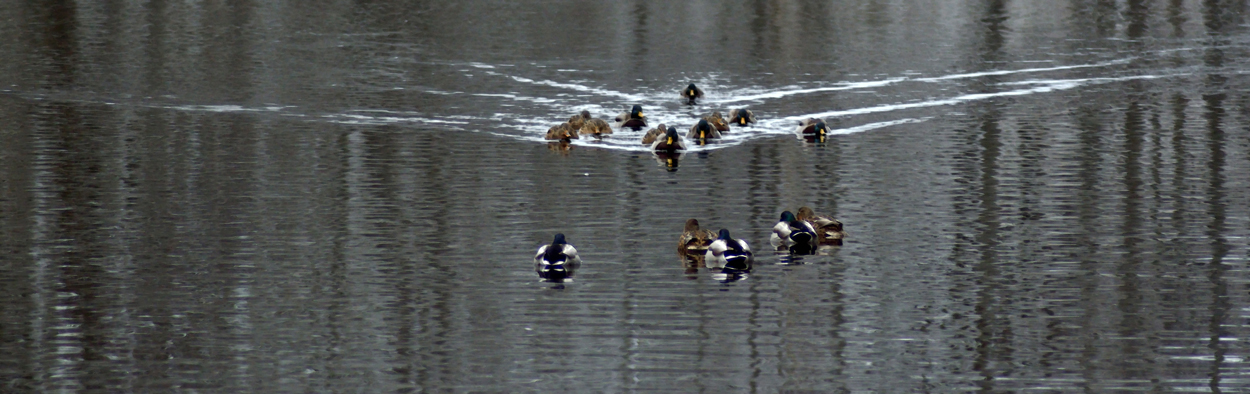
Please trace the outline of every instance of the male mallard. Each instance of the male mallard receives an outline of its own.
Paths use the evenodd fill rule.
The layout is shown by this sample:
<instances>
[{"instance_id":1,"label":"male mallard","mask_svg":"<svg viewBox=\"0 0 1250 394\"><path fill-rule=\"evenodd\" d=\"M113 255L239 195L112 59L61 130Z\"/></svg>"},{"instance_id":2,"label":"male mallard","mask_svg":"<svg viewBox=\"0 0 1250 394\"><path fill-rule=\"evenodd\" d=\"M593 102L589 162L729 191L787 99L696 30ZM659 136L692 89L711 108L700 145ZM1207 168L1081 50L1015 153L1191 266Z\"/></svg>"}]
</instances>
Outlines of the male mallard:
<instances>
[{"instance_id":1,"label":"male mallard","mask_svg":"<svg viewBox=\"0 0 1250 394\"><path fill-rule=\"evenodd\" d=\"M784 211L781 215L780 221L773 227L773 232L770 238L770 242L775 246L807 245L814 246L818 243L816 231L809 223L798 220L792 212L788 211Z\"/></svg>"},{"instance_id":2,"label":"male mallard","mask_svg":"<svg viewBox=\"0 0 1250 394\"><path fill-rule=\"evenodd\" d=\"M640 105L633 105L632 108L614 118L616 127L621 128L629 128L636 131L646 127L645 116Z\"/></svg>"},{"instance_id":3,"label":"male mallard","mask_svg":"<svg viewBox=\"0 0 1250 394\"><path fill-rule=\"evenodd\" d=\"M643 136L641 141L642 145L650 145L658 138L666 133L667 128L664 124L660 124L655 128L647 131Z\"/></svg>"},{"instance_id":4,"label":"male mallard","mask_svg":"<svg viewBox=\"0 0 1250 394\"><path fill-rule=\"evenodd\" d=\"M840 221L828 216L815 214L811 208L804 206L799 208L796 218L807 223L811 224L816 231L818 238L822 243L841 244L846 235L843 229L843 225Z\"/></svg>"},{"instance_id":5,"label":"male mallard","mask_svg":"<svg viewBox=\"0 0 1250 394\"><path fill-rule=\"evenodd\" d=\"M546 134L545 139L550 140L568 141L572 139L578 139L577 129L572 127L569 123L566 122L550 128Z\"/></svg>"},{"instance_id":6,"label":"male mallard","mask_svg":"<svg viewBox=\"0 0 1250 394\"><path fill-rule=\"evenodd\" d=\"M592 119L592 118L588 110L584 110L577 114L576 114L569 118L568 122L574 130L580 130L586 121Z\"/></svg>"},{"instance_id":7,"label":"male mallard","mask_svg":"<svg viewBox=\"0 0 1250 394\"><path fill-rule=\"evenodd\" d=\"M697 124L693 126L687 135L687 138L690 138L702 140L712 138L721 138L721 134L705 119L700 119Z\"/></svg>"},{"instance_id":8,"label":"male mallard","mask_svg":"<svg viewBox=\"0 0 1250 394\"><path fill-rule=\"evenodd\" d=\"M681 96L687 100L687 103L692 105L696 103L696 99L704 97L704 92L697 87L691 82L685 89L681 90Z\"/></svg>"},{"instance_id":9,"label":"male mallard","mask_svg":"<svg viewBox=\"0 0 1250 394\"><path fill-rule=\"evenodd\" d=\"M753 256L747 243L743 240L737 239L733 239L727 229L720 229L718 238L714 241L709 246L705 255L705 263L708 268L721 268L742 271L750 271L752 264Z\"/></svg>"},{"instance_id":10,"label":"male mallard","mask_svg":"<svg viewBox=\"0 0 1250 394\"><path fill-rule=\"evenodd\" d=\"M715 111L701 119L705 120L719 132L725 132L729 130L729 125L719 112L720 111Z\"/></svg>"},{"instance_id":11,"label":"male mallard","mask_svg":"<svg viewBox=\"0 0 1250 394\"><path fill-rule=\"evenodd\" d=\"M686 221L683 232L679 238L678 248L678 252L683 255L696 253L701 254L705 253L717 235L709 230L700 228L699 223L697 219L691 218Z\"/></svg>"},{"instance_id":12,"label":"male mallard","mask_svg":"<svg viewBox=\"0 0 1250 394\"><path fill-rule=\"evenodd\" d=\"M686 150L686 146L684 142L678 134L675 128L670 127L665 133L664 137L656 139L651 146L652 151L661 152L673 152L682 150Z\"/></svg>"},{"instance_id":13,"label":"male mallard","mask_svg":"<svg viewBox=\"0 0 1250 394\"><path fill-rule=\"evenodd\" d=\"M592 135L597 138L602 138L603 135L612 134L612 130L608 123L602 119L592 118L593 119L586 120L583 125L579 130L580 135Z\"/></svg>"},{"instance_id":14,"label":"male mallard","mask_svg":"<svg viewBox=\"0 0 1250 394\"><path fill-rule=\"evenodd\" d=\"M816 118L811 118L801 121L799 126L796 130L796 134L804 138L814 138L823 141L828 133L828 128L822 119Z\"/></svg>"},{"instance_id":15,"label":"male mallard","mask_svg":"<svg viewBox=\"0 0 1250 394\"><path fill-rule=\"evenodd\" d=\"M581 260L578 255L576 249L565 241L565 236L561 233L557 233L552 243L539 248L534 258L535 270L540 277L549 281L558 282L571 277L580 266Z\"/></svg>"},{"instance_id":16,"label":"male mallard","mask_svg":"<svg viewBox=\"0 0 1250 394\"><path fill-rule=\"evenodd\" d=\"M742 126L755 123L756 119L754 115L750 110L744 108L742 109L732 109L729 116L730 118L730 123Z\"/></svg>"}]
</instances>

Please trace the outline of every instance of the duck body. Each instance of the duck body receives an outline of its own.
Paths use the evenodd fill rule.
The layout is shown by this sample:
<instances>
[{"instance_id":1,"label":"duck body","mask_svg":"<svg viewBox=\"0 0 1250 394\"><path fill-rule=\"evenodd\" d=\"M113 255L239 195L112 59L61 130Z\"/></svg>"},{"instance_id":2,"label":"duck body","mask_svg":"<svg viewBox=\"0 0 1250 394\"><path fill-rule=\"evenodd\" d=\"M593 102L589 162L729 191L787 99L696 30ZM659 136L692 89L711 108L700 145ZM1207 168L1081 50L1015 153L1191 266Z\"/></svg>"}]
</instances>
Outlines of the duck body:
<instances>
[{"instance_id":1,"label":"duck body","mask_svg":"<svg viewBox=\"0 0 1250 394\"><path fill-rule=\"evenodd\" d=\"M565 122L551 128L546 133L545 139L549 140L568 141L572 139L578 139L578 129L573 127L570 123Z\"/></svg>"},{"instance_id":2,"label":"duck body","mask_svg":"<svg viewBox=\"0 0 1250 394\"><path fill-rule=\"evenodd\" d=\"M664 124L660 124L655 128L647 131L642 138L641 142L643 146L644 145L650 146L658 138L663 135L667 132L667 128Z\"/></svg>"},{"instance_id":3,"label":"duck body","mask_svg":"<svg viewBox=\"0 0 1250 394\"><path fill-rule=\"evenodd\" d=\"M705 119L700 119L690 130L686 137L691 139L703 140L715 138L721 138L721 133Z\"/></svg>"},{"instance_id":4,"label":"duck body","mask_svg":"<svg viewBox=\"0 0 1250 394\"><path fill-rule=\"evenodd\" d=\"M583 136L590 135L600 139L605 135L611 134L612 130L608 123L602 119L592 118L593 119L586 120L583 125L579 130L579 134Z\"/></svg>"},{"instance_id":5,"label":"duck body","mask_svg":"<svg viewBox=\"0 0 1250 394\"><path fill-rule=\"evenodd\" d=\"M675 128L669 127L664 136L656 139L651 145L652 151L659 152L674 152L687 150L686 144L678 134Z\"/></svg>"},{"instance_id":6,"label":"duck body","mask_svg":"<svg viewBox=\"0 0 1250 394\"><path fill-rule=\"evenodd\" d=\"M740 126L745 126L756 123L756 119L753 113L747 109L743 108L741 109L732 109L729 115L730 118L729 123Z\"/></svg>"},{"instance_id":7,"label":"duck body","mask_svg":"<svg viewBox=\"0 0 1250 394\"><path fill-rule=\"evenodd\" d=\"M751 269L753 261L753 255L749 247L745 241L740 239L733 239L730 235L728 229L720 229L718 238L709 245L705 257L705 265L709 268L719 268L728 270L747 271Z\"/></svg>"},{"instance_id":8,"label":"duck body","mask_svg":"<svg viewBox=\"0 0 1250 394\"><path fill-rule=\"evenodd\" d=\"M797 219L795 215L788 210L782 213L780 221L774 226L770 241L774 246L783 246L804 245L815 246L818 242L817 233L811 224Z\"/></svg>"},{"instance_id":9,"label":"duck body","mask_svg":"<svg viewBox=\"0 0 1250 394\"><path fill-rule=\"evenodd\" d=\"M640 105L634 105L628 110L618 115L614 120L617 127L622 129L627 128L637 131L647 126L645 119L645 115L642 113L642 109Z\"/></svg>"},{"instance_id":10,"label":"duck body","mask_svg":"<svg viewBox=\"0 0 1250 394\"><path fill-rule=\"evenodd\" d=\"M680 95L691 105L696 104L696 100L704 96L704 92L695 85L696 84L690 83L686 88L681 90Z\"/></svg>"},{"instance_id":11,"label":"duck body","mask_svg":"<svg viewBox=\"0 0 1250 394\"><path fill-rule=\"evenodd\" d=\"M580 130L587 120L593 119L590 115L589 111L584 110L570 117L567 123L575 130Z\"/></svg>"},{"instance_id":12,"label":"duck body","mask_svg":"<svg viewBox=\"0 0 1250 394\"><path fill-rule=\"evenodd\" d=\"M801 221L808 222L815 230L821 244L830 244L841 245L846 235L843 229L843 224L839 221L829 216L816 214L811 208L805 206L799 208L796 218Z\"/></svg>"},{"instance_id":13,"label":"duck body","mask_svg":"<svg viewBox=\"0 0 1250 394\"><path fill-rule=\"evenodd\" d=\"M575 248L566 242L563 233L558 233L551 244L540 246L534 258L535 270L542 279L555 282L559 282L572 277L581 264L581 260Z\"/></svg>"},{"instance_id":14,"label":"duck body","mask_svg":"<svg viewBox=\"0 0 1250 394\"><path fill-rule=\"evenodd\" d=\"M719 132L727 132L730 128L729 124L723 117L719 111L715 111L701 119L708 121L709 124Z\"/></svg>"},{"instance_id":15,"label":"duck body","mask_svg":"<svg viewBox=\"0 0 1250 394\"><path fill-rule=\"evenodd\" d=\"M683 232L679 238L678 247L679 254L686 255L696 254L701 255L705 254L709 247L718 236L709 230L700 228L699 223L697 219L691 218L686 221Z\"/></svg>"}]
</instances>

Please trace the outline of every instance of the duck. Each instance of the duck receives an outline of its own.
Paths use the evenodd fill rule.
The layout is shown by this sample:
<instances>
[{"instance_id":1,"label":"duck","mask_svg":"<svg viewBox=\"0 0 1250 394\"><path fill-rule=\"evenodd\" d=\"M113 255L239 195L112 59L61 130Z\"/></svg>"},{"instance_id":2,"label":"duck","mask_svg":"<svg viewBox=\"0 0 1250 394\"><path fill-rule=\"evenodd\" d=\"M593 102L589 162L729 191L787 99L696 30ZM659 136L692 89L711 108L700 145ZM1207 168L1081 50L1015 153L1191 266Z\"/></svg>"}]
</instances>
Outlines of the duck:
<instances>
[{"instance_id":1,"label":"duck","mask_svg":"<svg viewBox=\"0 0 1250 394\"><path fill-rule=\"evenodd\" d=\"M710 125L714 127L717 131L722 132L730 131L729 124L722 116L719 111L715 111L701 119L707 120Z\"/></svg>"},{"instance_id":2,"label":"duck","mask_svg":"<svg viewBox=\"0 0 1250 394\"><path fill-rule=\"evenodd\" d=\"M717 236L717 235L706 229L701 229L698 220L694 218L690 218L685 222L683 233L680 235L678 245L678 252L683 255L692 254L704 254Z\"/></svg>"},{"instance_id":3,"label":"duck","mask_svg":"<svg viewBox=\"0 0 1250 394\"><path fill-rule=\"evenodd\" d=\"M773 228L773 232L770 238L770 242L775 246L810 245L816 245L818 241L816 232L812 225L806 222L798 220L792 212L788 211L784 211L781 215L780 220Z\"/></svg>"},{"instance_id":4,"label":"duck","mask_svg":"<svg viewBox=\"0 0 1250 394\"><path fill-rule=\"evenodd\" d=\"M642 128L646 127L645 116L642 112L642 107L639 105L634 105L628 111L623 112L614 119L617 128L629 128L635 131L641 130Z\"/></svg>"},{"instance_id":5,"label":"duck","mask_svg":"<svg viewBox=\"0 0 1250 394\"><path fill-rule=\"evenodd\" d=\"M551 244L540 246L534 258L535 270L542 279L555 282L559 282L572 277L581 264L581 260L575 248L566 242L564 234L556 233Z\"/></svg>"},{"instance_id":6,"label":"duck","mask_svg":"<svg viewBox=\"0 0 1250 394\"><path fill-rule=\"evenodd\" d=\"M586 121L592 118L588 110L584 110L570 117L567 123L575 130L580 130Z\"/></svg>"},{"instance_id":7,"label":"duck","mask_svg":"<svg viewBox=\"0 0 1250 394\"><path fill-rule=\"evenodd\" d=\"M651 147L652 151L659 152L673 152L685 150L687 149L685 144L681 137L678 134L675 128L669 127L665 133L664 138L658 138L652 143Z\"/></svg>"},{"instance_id":8,"label":"duck","mask_svg":"<svg viewBox=\"0 0 1250 394\"><path fill-rule=\"evenodd\" d=\"M550 128L547 132L545 138L547 140L553 140L564 141L566 142L572 139L579 139L577 128L574 128L570 123L566 122Z\"/></svg>"},{"instance_id":9,"label":"duck","mask_svg":"<svg viewBox=\"0 0 1250 394\"><path fill-rule=\"evenodd\" d=\"M843 240L846 236L841 222L829 216L816 214L811 208L804 206L798 209L796 216L798 220L806 222L813 226L821 243L841 245Z\"/></svg>"},{"instance_id":10,"label":"duck","mask_svg":"<svg viewBox=\"0 0 1250 394\"><path fill-rule=\"evenodd\" d=\"M666 125L661 123L655 128L647 131L643 136L641 142L642 145L650 145L658 138L666 133L667 129Z\"/></svg>"},{"instance_id":11,"label":"duck","mask_svg":"<svg viewBox=\"0 0 1250 394\"><path fill-rule=\"evenodd\" d=\"M728 229L719 229L718 236L708 247L705 257L705 263L708 268L720 268L728 270L749 271L751 268L753 260L753 255L749 247L745 241L740 239L733 239Z\"/></svg>"},{"instance_id":12,"label":"duck","mask_svg":"<svg viewBox=\"0 0 1250 394\"><path fill-rule=\"evenodd\" d=\"M579 134L584 136L587 135L592 135L597 138L601 138L605 135L612 134L612 130L608 123L602 119L592 118L593 119L586 120L583 125L579 130Z\"/></svg>"},{"instance_id":13,"label":"duck","mask_svg":"<svg viewBox=\"0 0 1250 394\"><path fill-rule=\"evenodd\" d=\"M827 136L828 132L827 126L823 120L818 118L809 118L801 122L795 132L801 137L806 138L813 138L823 140Z\"/></svg>"},{"instance_id":14,"label":"duck","mask_svg":"<svg viewBox=\"0 0 1250 394\"><path fill-rule=\"evenodd\" d=\"M731 110L729 115L730 119L730 123L741 126L745 126L756 123L756 119L753 113L750 110L743 108Z\"/></svg>"},{"instance_id":15,"label":"duck","mask_svg":"<svg viewBox=\"0 0 1250 394\"><path fill-rule=\"evenodd\" d=\"M691 129L687 136L687 138L702 140L713 138L721 138L721 133L705 119L700 119Z\"/></svg>"},{"instance_id":16,"label":"duck","mask_svg":"<svg viewBox=\"0 0 1250 394\"><path fill-rule=\"evenodd\" d=\"M692 105L696 103L696 99L704 97L704 92L695 85L696 84L690 83L685 89L681 90L681 96L686 99L688 104Z\"/></svg>"}]
</instances>

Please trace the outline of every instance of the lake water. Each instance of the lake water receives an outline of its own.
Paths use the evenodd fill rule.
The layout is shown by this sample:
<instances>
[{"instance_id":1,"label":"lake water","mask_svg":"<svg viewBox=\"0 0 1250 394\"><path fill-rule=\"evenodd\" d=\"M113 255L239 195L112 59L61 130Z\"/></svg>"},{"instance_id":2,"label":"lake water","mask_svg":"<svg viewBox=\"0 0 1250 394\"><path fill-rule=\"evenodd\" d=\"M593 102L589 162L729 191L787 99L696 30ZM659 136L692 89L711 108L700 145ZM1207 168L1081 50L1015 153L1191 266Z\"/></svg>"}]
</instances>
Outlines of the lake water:
<instances>
[{"instance_id":1,"label":"lake water","mask_svg":"<svg viewBox=\"0 0 1250 394\"><path fill-rule=\"evenodd\" d=\"M0 3L0 191L0 392L880 392L1250 392L1250 13L1244 1L613 1L306 2L44 0ZM579 139L566 150L543 141L543 132L582 109L606 119L638 103L650 121L687 129L705 113L750 107L760 121L667 162L638 144L642 131L621 130L601 141ZM754 270L740 279L684 268L675 243L687 217L747 240L757 251ZM802 257L768 250L769 231L781 212L806 205L842 220L849 234L845 244ZM532 267L533 252L560 231L585 260L572 283L540 282ZM824 117L833 133L826 142L807 142L792 134L799 119ZM708 94L693 106L676 92L693 82Z\"/></svg>"}]
</instances>

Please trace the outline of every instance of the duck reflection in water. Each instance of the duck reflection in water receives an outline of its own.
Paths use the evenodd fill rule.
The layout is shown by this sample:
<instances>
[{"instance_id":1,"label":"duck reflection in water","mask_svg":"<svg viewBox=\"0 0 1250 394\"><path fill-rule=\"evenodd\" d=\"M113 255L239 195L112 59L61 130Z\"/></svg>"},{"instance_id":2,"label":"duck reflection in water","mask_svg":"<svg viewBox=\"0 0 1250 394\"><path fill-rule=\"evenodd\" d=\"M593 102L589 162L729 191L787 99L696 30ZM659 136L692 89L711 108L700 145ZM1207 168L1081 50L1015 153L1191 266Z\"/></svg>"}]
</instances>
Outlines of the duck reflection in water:
<instances>
[{"instance_id":1,"label":"duck reflection in water","mask_svg":"<svg viewBox=\"0 0 1250 394\"><path fill-rule=\"evenodd\" d=\"M553 152L564 156L568 156L570 151L574 148L570 141L554 141L552 142L548 142L547 145L548 149Z\"/></svg>"},{"instance_id":2,"label":"duck reflection in water","mask_svg":"<svg viewBox=\"0 0 1250 394\"><path fill-rule=\"evenodd\" d=\"M565 237L562 233L556 233L552 243L539 248L534 258L535 270L542 279L546 281L559 283L570 281L581 264L581 260L575 248L566 242Z\"/></svg>"}]
</instances>

